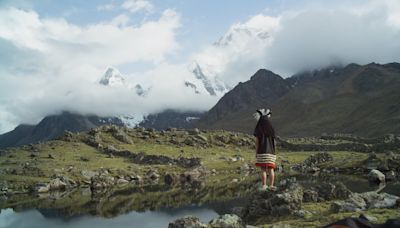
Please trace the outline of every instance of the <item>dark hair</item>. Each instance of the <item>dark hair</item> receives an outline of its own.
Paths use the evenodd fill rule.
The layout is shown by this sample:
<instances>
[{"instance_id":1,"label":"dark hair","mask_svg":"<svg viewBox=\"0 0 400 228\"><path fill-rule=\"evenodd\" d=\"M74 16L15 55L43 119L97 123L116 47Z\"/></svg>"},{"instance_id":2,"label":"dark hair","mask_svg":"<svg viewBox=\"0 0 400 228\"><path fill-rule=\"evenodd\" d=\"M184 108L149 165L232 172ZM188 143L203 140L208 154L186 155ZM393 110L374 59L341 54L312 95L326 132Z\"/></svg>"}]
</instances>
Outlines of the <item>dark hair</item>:
<instances>
[{"instance_id":1,"label":"dark hair","mask_svg":"<svg viewBox=\"0 0 400 228\"><path fill-rule=\"evenodd\" d=\"M254 135L256 135L256 136L261 134L265 135L269 137L274 137L275 139L275 131L272 125L267 116L261 116L258 121L254 131Z\"/></svg>"}]
</instances>

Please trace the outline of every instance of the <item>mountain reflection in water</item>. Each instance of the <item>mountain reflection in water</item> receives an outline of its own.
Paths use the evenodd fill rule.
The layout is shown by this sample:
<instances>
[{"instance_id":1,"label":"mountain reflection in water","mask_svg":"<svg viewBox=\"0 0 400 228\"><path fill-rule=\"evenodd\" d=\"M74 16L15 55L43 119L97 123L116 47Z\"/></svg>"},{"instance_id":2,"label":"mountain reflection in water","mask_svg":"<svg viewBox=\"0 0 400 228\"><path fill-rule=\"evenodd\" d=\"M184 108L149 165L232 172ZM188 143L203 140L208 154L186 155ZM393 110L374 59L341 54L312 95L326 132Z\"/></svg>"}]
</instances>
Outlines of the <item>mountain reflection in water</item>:
<instances>
[{"instance_id":1,"label":"mountain reflection in water","mask_svg":"<svg viewBox=\"0 0 400 228\"><path fill-rule=\"evenodd\" d=\"M105 227L167 227L169 222L188 215L198 216L203 222L207 222L219 214L231 213L232 207L245 206L251 194L257 186L258 176L244 178L238 182L224 181L209 183L200 182L181 186L154 185L141 187L137 186L127 186L123 188L110 189L99 192L92 192L88 189L75 189L69 192L53 192L49 194L32 195L26 194L10 196L7 201L0 201L1 212L0 217L0 227L94 227L98 228ZM307 175L299 175L295 177L301 184L310 186L317 185L323 182L343 182L352 192L362 192L376 190L377 186L369 185L366 177L342 175L315 176ZM400 196L400 182L390 182L382 191Z\"/></svg>"}]
</instances>

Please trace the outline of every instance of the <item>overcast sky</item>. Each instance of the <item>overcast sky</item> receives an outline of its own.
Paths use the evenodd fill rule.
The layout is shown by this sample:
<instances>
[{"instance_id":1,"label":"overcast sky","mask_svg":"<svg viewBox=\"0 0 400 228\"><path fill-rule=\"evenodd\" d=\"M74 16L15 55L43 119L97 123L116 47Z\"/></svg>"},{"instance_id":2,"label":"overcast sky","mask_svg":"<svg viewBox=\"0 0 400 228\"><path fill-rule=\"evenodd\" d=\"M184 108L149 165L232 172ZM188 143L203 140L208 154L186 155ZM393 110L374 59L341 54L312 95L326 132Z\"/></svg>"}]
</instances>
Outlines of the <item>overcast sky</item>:
<instances>
[{"instance_id":1,"label":"overcast sky","mask_svg":"<svg viewBox=\"0 0 400 228\"><path fill-rule=\"evenodd\" d=\"M222 81L232 88L240 81L245 81L260 68L269 69L286 77L303 70L320 68L335 64L400 62L400 0L320 1L296 0L278 1L254 0L250 1L212 0L98 0L91 1L71 0L62 1L42 0L0 0L0 134L8 131L22 123L36 123L45 116L66 110L84 114L115 115L152 113L167 108L204 111L212 107L220 97L194 93L183 86L183 81L191 78L190 65L197 61L208 76ZM140 83L151 88L151 92L145 100L127 89L106 88L97 84L109 65L115 67L132 83Z\"/></svg>"}]
</instances>

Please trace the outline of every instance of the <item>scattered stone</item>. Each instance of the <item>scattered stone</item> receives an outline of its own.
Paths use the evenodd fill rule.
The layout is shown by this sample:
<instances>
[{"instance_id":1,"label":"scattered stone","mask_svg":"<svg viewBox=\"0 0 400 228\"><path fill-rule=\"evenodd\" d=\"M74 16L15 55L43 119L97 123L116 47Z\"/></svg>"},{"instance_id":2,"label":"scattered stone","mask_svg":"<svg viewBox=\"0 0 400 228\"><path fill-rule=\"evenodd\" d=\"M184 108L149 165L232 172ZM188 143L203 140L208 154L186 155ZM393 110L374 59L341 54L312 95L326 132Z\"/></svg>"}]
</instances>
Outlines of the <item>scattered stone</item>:
<instances>
[{"instance_id":1,"label":"scattered stone","mask_svg":"<svg viewBox=\"0 0 400 228\"><path fill-rule=\"evenodd\" d=\"M153 180L158 180L160 176L157 172L158 171L152 170L151 170L146 173L146 174L149 179L155 181Z\"/></svg>"},{"instance_id":2,"label":"scattered stone","mask_svg":"<svg viewBox=\"0 0 400 228\"><path fill-rule=\"evenodd\" d=\"M94 176L91 179L91 189L93 190L97 190L110 187L113 186L114 182L114 177L112 177L102 174Z\"/></svg>"},{"instance_id":3,"label":"scattered stone","mask_svg":"<svg viewBox=\"0 0 400 228\"><path fill-rule=\"evenodd\" d=\"M100 174L97 172L86 170L82 170L81 173L82 176L87 179L91 179L94 175L95 176Z\"/></svg>"},{"instance_id":4,"label":"scattered stone","mask_svg":"<svg viewBox=\"0 0 400 228\"><path fill-rule=\"evenodd\" d=\"M117 180L117 184L121 185L124 184L128 184L129 182L130 181L121 178Z\"/></svg>"},{"instance_id":5,"label":"scattered stone","mask_svg":"<svg viewBox=\"0 0 400 228\"><path fill-rule=\"evenodd\" d=\"M373 169L373 171L372 169L368 175L368 180L371 182L381 183L385 182L385 175L381 172L379 170Z\"/></svg>"},{"instance_id":6,"label":"scattered stone","mask_svg":"<svg viewBox=\"0 0 400 228\"><path fill-rule=\"evenodd\" d=\"M197 128L195 128L190 130L187 132L191 135L199 135L200 134L200 130Z\"/></svg>"},{"instance_id":7,"label":"scattered stone","mask_svg":"<svg viewBox=\"0 0 400 228\"><path fill-rule=\"evenodd\" d=\"M391 208L397 206L397 203L400 197L386 193L368 192L362 193L355 193L351 194L347 200L343 201L339 201L332 203L331 208L332 212L351 212L362 211L367 209L380 208Z\"/></svg>"},{"instance_id":8,"label":"scattered stone","mask_svg":"<svg viewBox=\"0 0 400 228\"><path fill-rule=\"evenodd\" d=\"M319 171L320 170L318 166L319 164L331 161L333 160L333 156L326 152L321 152L323 153L318 153L310 156L302 163L296 165L292 167L295 170L302 172L310 172L315 173Z\"/></svg>"},{"instance_id":9,"label":"scattered stone","mask_svg":"<svg viewBox=\"0 0 400 228\"><path fill-rule=\"evenodd\" d=\"M207 226L207 225L200 222L199 218L192 216L187 216L183 218L180 218L174 221L169 223L168 228L206 228Z\"/></svg>"},{"instance_id":10,"label":"scattered stone","mask_svg":"<svg viewBox=\"0 0 400 228\"><path fill-rule=\"evenodd\" d=\"M67 186L68 185L59 178L54 178L56 179L51 180L49 184L50 191L51 190L65 190Z\"/></svg>"},{"instance_id":11,"label":"scattered stone","mask_svg":"<svg viewBox=\"0 0 400 228\"><path fill-rule=\"evenodd\" d=\"M304 210L295 210L293 214L298 217L302 218L306 218L307 216L311 215L311 212Z\"/></svg>"},{"instance_id":12,"label":"scattered stone","mask_svg":"<svg viewBox=\"0 0 400 228\"><path fill-rule=\"evenodd\" d=\"M318 192L310 189L308 189L304 191L303 196L303 201L306 202L318 202L319 198L318 197Z\"/></svg>"},{"instance_id":13,"label":"scattered stone","mask_svg":"<svg viewBox=\"0 0 400 228\"><path fill-rule=\"evenodd\" d=\"M243 228L245 227L243 222L241 218L235 214L224 214L226 215L221 215L217 218L215 218L209 222L209 227L216 228Z\"/></svg>"},{"instance_id":14,"label":"scattered stone","mask_svg":"<svg viewBox=\"0 0 400 228\"><path fill-rule=\"evenodd\" d=\"M38 186L37 193L46 193L50 191L50 189L48 185L39 187Z\"/></svg>"},{"instance_id":15,"label":"scattered stone","mask_svg":"<svg viewBox=\"0 0 400 228\"><path fill-rule=\"evenodd\" d=\"M51 159L55 159L55 156L52 154L48 154L48 158Z\"/></svg>"},{"instance_id":16,"label":"scattered stone","mask_svg":"<svg viewBox=\"0 0 400 228\"><path fill-rule=\"evenodd\" d=\"M130 177L132 182L137 183L135 184L140 184L142 181L142 177L138 175L131 175Z\"/></svg>"},{"instance_id":17,"label":"scattered stone","mask_svg":"<svg viewBox=\"0 0 400 228\"><path fill-rule=\"evenodd\" d=\"M194 137L204 143L207 143L208 141L207 137L203 135L199 134L200 135L197 135Z\"/></svg>"}]
</instances>

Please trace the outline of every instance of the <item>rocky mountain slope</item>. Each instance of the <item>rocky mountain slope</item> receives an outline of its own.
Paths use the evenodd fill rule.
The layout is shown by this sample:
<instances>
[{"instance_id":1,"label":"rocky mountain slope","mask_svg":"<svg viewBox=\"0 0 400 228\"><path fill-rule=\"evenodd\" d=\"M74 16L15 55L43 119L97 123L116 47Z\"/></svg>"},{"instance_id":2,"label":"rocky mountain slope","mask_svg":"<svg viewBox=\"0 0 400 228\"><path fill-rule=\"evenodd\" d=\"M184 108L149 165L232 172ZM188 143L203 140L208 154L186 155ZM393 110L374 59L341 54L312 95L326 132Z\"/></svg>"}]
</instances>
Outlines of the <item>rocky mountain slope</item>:
<instances>
[{"instance_id":1,"label":"rocky mountain slope","mask_svg":"<svg viewBox=\"0 0 400 228\"><path fill-rule=\"evenodd\" d=\"M97 116L87 116L65 112L58 115L53 115L46 117L36 125L20 125L13 130L7 133L0 135L0 148L19 146L37 142L50 140L58 137L64 134L65 131L77 132L86 131L92 128L106 124L110 124L123 125L123 122L118 118L101 118Z\"/></svg>"},{"instance_id":2,"label":"rocky mountain slope","mask_svg":"<svg viewBox=\"0 0 400 228\"><path fill-rule=\"evenodd\" d=\"M157 114L151 114L145 117L143 121L139 123L139 126L147 128L153 128L159 130L164 130L168 128L172 128L189 129L193 128L193 123L201 117L202 113L196 112L180 112L172 110L167 110Z\"/></svg>"},{"instance_id":3,"label":"rocky mountain slope","mask_svg":"<svg viewBox=\"0 0 400 228\"><path fill-rule=\"evenodd\" d=\"M280 136L305 136L320 135L324 133L350 133L365 136L377 136L390 133L400 133L400 73L400 63L392 63L383 65L372 63L364 66L353 64L343 67L332 67L298 74L286 79L266 70L260 70L247 82L238 84L235 88L223 96L219 102L196 124L200 128L223 129L246 132L250 133L255 124L252 114L258 108L263 107L272 108L272 121Z\"/></svg>"}]
</instances>

